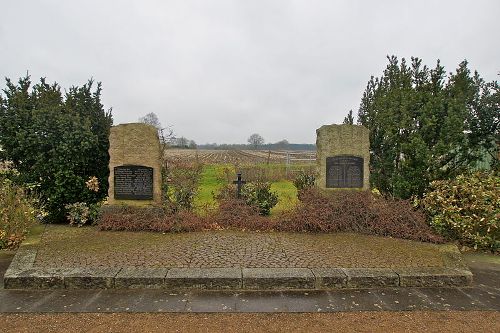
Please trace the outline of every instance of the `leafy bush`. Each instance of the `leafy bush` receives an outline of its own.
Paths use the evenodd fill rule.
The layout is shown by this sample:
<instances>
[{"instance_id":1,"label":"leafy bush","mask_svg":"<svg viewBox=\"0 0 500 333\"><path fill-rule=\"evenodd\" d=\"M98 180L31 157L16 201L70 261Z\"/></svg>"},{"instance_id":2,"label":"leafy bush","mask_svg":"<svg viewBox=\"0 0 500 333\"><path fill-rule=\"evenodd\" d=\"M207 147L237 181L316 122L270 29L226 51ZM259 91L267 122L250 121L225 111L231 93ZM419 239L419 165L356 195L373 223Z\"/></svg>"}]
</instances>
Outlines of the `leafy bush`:
<instances>
[{"instance_id":1,"label":"leafy bush","mask_svg":"<svg viewBox=\"0 0 500 333\"><path fill-rule=\"evenodd\" d=\"M311 173L300 172L296 177L293 182L298 191L302 191L303 190L311 187L314 186L315 180L315 174Z\"/></svg>"},{"instance_id":2,"label":"leafy bush","mask_svg":"<svg viewBox=\"0 0 500 333\"><path fill-rule=\"evenodd\" d=\"M35 218L36 212L33 200L27 195L23 189L17 186L7 179L0 178L0 248L16 248L25 237L30 227L37 223Z\"/></svg>"},{"instance_id":3,"label":"leafy bush","mask_svg":"<svg viewBox=\"0 0 500 333\"><path fill-rule=\"evenodd\" d=\"M422 207L426 210L431 219L430 223L433 228L446 237L453 240L458 240L465 245L471 246L477 249L486 249L494 251L500 251L500 178L498 174L477 173L462 175L453 180L431 182L431 191L426 194L421 202Z\"/></svg>"},{"instance_id":4,"label":"leafy bush","mask_svg":"<svg viewBox=\"0 0 500 333\"><path fill-rule=\"evenodd\" d=\"M48 213L47 220L54 222L65 222L65 205L80 202L91 204L99 202L107 196L108 186L107 181L109 173L108 166L109 132L112 122L111 111L104 111L100 98L101 88L99 83L93 92L91 80L82 87L72 87L63 95L59 86L55 83L50 85L42 78L39 83L32 86L29 76L20 79L17 85L7 79L7 88L3 90L5 98L0 94L0 161L10 161L13 167L18 173L12 176L12 180L24 186L32 185L44 208ZM86 182L90 176L95 176L101 185L97 191L87 191Z\"/></svg>"},{"instance_id":5,"label":"leafy bush","mask_svg":"<svg viewBox=\"0 0 500 333\"><path fill-rule=\"evenodd\" d=\"M245 184L242 189L241 194L247 204L251 206L258 207L259 214L265 216L269 215L271 208L275 206L278 201L278 197L276 193L270 191L270 183L264 182L252 182Z\"/></svg>"},{"instance_id":6,"label":"leafy bush","mask_svg":"<svg viewBox=\"0 0 500 333\"><path fill-rule=\"evenodd\" d=\"M97 221L99 213L100 204L94 204L88 205L83 202L77 202L79 203L69 204L65 206L67 213L67 218L70 225L76 225L80 227L89 222L93 224Z\"/></svg>"}]
</instances>

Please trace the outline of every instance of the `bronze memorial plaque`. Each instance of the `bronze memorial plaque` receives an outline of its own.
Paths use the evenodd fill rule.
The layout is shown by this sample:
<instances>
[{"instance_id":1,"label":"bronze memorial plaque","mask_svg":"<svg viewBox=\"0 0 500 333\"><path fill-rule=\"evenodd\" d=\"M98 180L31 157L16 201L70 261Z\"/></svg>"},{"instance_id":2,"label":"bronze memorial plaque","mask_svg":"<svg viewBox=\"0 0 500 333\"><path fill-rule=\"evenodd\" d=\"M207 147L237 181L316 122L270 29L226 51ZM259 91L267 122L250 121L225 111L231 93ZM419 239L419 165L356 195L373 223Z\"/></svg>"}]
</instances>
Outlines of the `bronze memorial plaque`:
<instances>
[{"instance_id":1,"label":"bronze memorial plaque","mask_svg":"<svg viewBox=\"0 0 500 333\"><path fill-rule=\"evenodd\" d=\"M340 156L326 157L326 188L363 188L363 168L364 162L362 157L344 155Z\"/></svg>"},{"instance_id":2,"label":"bronze memorial plaque","mask_svg":"<svg viewBox=\"0 0 500 333\"><path fill-rule=\"evenodd\" d=\"M114 191L115 199L130 200L149 200L153 199L153 168L144 166L132 165L126 165L114 167Z\"/></svg>"}]
</instances>

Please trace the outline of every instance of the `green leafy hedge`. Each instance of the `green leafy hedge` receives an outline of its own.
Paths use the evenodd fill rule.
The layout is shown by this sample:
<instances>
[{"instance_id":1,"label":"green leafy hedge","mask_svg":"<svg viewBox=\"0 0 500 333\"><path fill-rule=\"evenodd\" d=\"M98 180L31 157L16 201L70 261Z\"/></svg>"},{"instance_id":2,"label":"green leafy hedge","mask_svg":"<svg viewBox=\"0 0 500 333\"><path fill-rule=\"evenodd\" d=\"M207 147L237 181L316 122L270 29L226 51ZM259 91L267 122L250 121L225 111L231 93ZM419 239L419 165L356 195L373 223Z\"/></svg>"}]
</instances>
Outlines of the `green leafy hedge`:
<instances>
[{"instance_id":1,"label":"green leafy hedge","mask_svg":"<svg viewBox=\"0 0 500 333\"><path fill-rule=\"evenodd\" d=\"M447 238L459 241L463 244L478 249L487 249L495 252L500 250L500 176L496 173L478 173L462 175L453 180L441 181L434 181L431 185L431 191L426 194L421 203L423 207L431 217L431 226Z\"/></svg>"},{"instance_id":2,"label":"green leafy hedge","mask_svg":"<svg viewBox=\"0 0 500 333\"><path fill-rule=\"evenodd\" d=\"M29 76L19 80L16 84L7 79L6 87L0 97L0 161L9 161L16 172L11 175L11 179L18 185L29 187L37 194L43 207L48 213L47 220L51 222L66 222L66 205L81 202L88 204L94 204L106 198L108 188L109 132L112 121L111 112L104 110L100 100L101 88L99 83L94 91L92 80L81 87L73 87L63 93L57 83L49 85L44 79L32 86ZM92 177L96 177L99 187L97 191L90 191L85 183Z\"/></svg>"}]
</instances>

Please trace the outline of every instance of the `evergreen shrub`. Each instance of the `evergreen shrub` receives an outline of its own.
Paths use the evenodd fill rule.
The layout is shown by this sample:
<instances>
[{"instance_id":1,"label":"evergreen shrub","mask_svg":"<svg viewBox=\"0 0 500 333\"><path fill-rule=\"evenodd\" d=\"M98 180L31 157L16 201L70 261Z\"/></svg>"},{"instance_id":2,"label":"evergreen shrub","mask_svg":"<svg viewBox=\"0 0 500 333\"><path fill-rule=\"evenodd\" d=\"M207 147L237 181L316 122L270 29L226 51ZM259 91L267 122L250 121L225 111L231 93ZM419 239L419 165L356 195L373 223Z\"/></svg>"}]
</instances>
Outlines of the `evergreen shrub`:
<instances>
[{"instance_id":1,"label":"evergreen shrub","mask_svg":"<svg viewBox=\"0 0 500 333\"><path fill-rule=\"evenodd\" d=\"M425 194L420 203L430 217L430 225L446 238L459 241L463 244L478 249L490 250L496 252L500 251L500 176L496 173L477 172L469 174L463 174L452 180L435 181L431 183L431 191Z\"/></svg>"},{"instance_id":2,"label":"evergreen shrub","mask_svg":"<svg viewBox=\"0 0 500 333\"><path fill-rule=\"evenodd\" d=\"M270 190L271 184L267 182L251 182L244 185L242 189L241 194L245 201L249 206L253 206L258 208L260 215L265 216L270 215L270 211L278 202L278 197L276 193Z\"/></svg>"}]
</instances>

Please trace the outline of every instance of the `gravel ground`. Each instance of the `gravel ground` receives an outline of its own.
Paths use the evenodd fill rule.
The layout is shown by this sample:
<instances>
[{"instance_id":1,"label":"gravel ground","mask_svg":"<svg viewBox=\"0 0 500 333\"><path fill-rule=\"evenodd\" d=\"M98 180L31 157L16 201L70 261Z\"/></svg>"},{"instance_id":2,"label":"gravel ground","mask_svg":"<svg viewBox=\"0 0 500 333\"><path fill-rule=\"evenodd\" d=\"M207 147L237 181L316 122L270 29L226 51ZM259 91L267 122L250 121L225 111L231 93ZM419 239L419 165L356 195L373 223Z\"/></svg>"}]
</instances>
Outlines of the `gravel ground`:
<instances>
[{"instance_id":1,"label":"gravel ground","mask_svg":"<svg viewBox=\"0 0 500 333\"><path fill-rule=\"evenodd\" d=\"M333 267L378 267L382 268L399 267L437 267L445 265L439 250L442 246L398 239L345 233L329 234L223 231L195 232L191 233L165 234L142 232L103 232L91 227L78 228L65 226L52 226L48 225L38 246L38 251L35 267L120 267L124 266L147 267L245 267L252 268L279 267L286 268L299 267L310 268Z\"/></svg>"},{"instance_id":2,"label":"gravel ground","mask_svg":"<svg viewBox=\"0 0 500 333\"><path fill-rule=\"evenodd\" d=\"M491 332L500 332L500 312L359 312L352 313L310 314L306 313L292 314L167 314L95 314L91 313L73 314L0 314L0 329L3 333L14 332L326 332L330 331L349 332Z\"/></svg>"}]
</instances>

